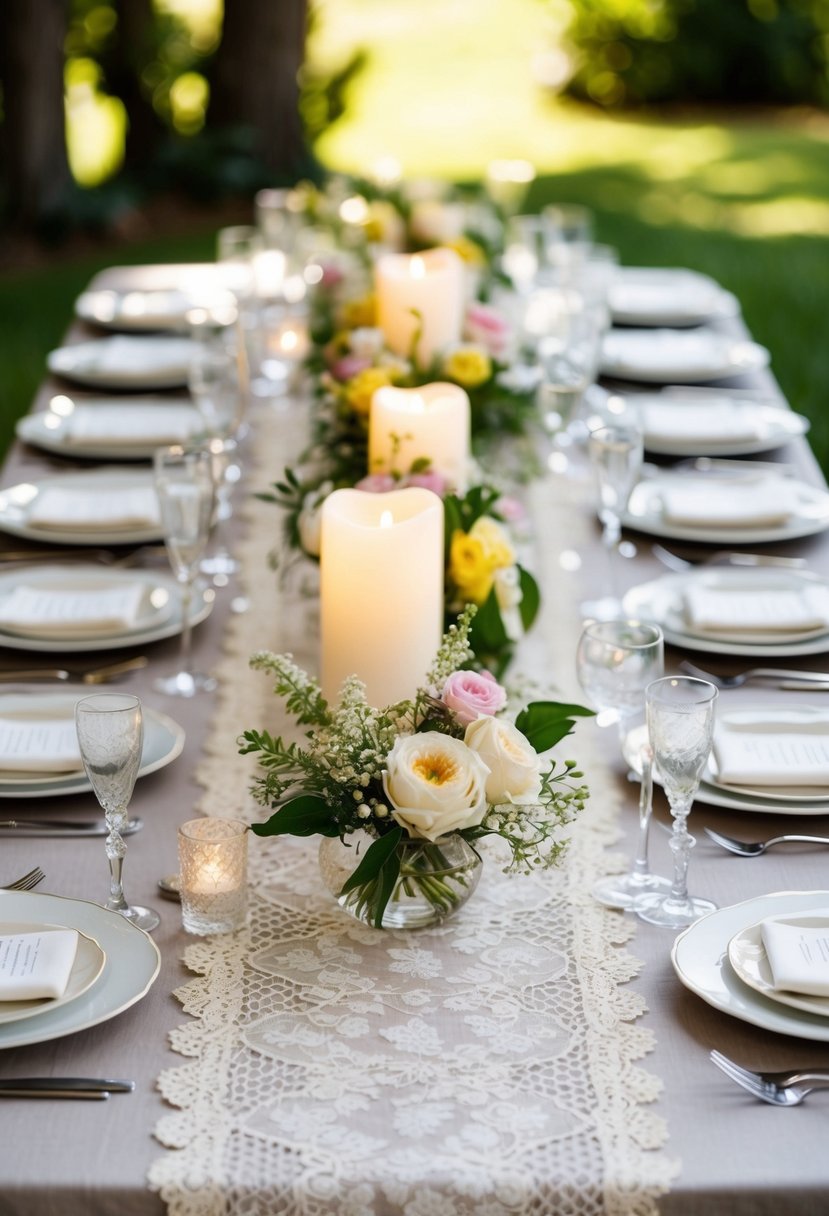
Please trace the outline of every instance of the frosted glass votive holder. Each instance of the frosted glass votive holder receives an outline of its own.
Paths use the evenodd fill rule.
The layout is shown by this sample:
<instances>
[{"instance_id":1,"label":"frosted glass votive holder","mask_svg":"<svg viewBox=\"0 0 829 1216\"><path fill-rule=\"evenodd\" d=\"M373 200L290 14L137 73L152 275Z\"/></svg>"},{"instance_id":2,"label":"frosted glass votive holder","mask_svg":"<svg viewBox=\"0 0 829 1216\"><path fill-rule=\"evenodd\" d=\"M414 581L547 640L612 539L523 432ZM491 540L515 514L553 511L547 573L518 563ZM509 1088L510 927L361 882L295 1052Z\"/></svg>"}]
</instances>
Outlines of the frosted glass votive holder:
<instances>
[{"instance_id":1,"label":"frosted glass votive holder","mask_svg":"<svg viewBox=\"0 0 829 1216\"><path fill-rule=\"evenodd\" d=\"M187 932L202 935L231 932L244 926L247 909L247 825L240 821L205 817L192 820L181 825L178 830L180 873L180 892L183 927Z\"/></svg>"}]
</instances>

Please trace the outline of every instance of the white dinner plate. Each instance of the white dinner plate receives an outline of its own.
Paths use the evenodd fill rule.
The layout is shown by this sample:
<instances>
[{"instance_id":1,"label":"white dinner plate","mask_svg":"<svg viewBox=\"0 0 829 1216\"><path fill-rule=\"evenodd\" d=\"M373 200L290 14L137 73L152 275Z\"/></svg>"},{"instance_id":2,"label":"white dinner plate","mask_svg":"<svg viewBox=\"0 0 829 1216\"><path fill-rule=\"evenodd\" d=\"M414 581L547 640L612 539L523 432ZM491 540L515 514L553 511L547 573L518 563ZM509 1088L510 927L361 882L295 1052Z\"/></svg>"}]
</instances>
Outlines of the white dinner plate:
<instances>
[{"instance_id":1,"label":"white dinner plate","mask_svg":"<svg viewBox=\"0 0 829 1216\"><path fill-rule=\"evenodd\" d=\"M753 455L773 450L806 433L810 425L809 420L787 408L767 401L758 395L738 391L683 388L671 388L660 392L624 394L625 406L634 408L646 420L646 410L649 405L669 406L684 413L690 427L693 423L694 408L701 405L710 408L722 404L732 413L748 423L754 432L753 436L716 437L712 435L703 438L648 434L646 422L643 428L645 449L652 454L673 457L701 457L722 458Z\"/></svg>"},{"instance_id":2,"label":"white dinner plate","mask_svg":"<svg viewBox=\"0 0 829 1216\"><path fill-rule=\"evenodd\" d=\"M0 623L0 648L37 653L79 653L116 649L129 646L142 646L180 634L182 627L182 589L171 574L161 574L151 570L110 568L84 564L66 566L50 565L19 566L0 574L0 602L18 586L74 588L80 591L103 590L138 582L146 585L145 607L133 628L111 632L68 637L27 634L9 630ZM211 589L195 589L190 612L191 625L198 625L210 615L215 603Z\"/></svg>"},{"instance_id":3,"label":"white dinner plate","mask_svg":"<svg viewBox=\"0 0 829 1216\"><path fill-rule=\"evenodd\" d=\"M164 288L156 290L134 290L118 291L109 289L87 290L76 299L75 312L79 319L109 330L132 333L141 333L165 331L182 332L187 329L186 314L197 303L192 296L175 288Z\"/></svg>"},{"instance_id":4,"label":"white dinner plate","mask_svg":"<svg viewBox=\"0 0 829 1216\"><path fill-rule=\"evenodd\" d=\"M829 735L829 716L826 710L813 705L802 705L791 709L772 704L767 706L757 705L741 710L731 709L718 712L718 722L749 726L763 724L768 726L778 740L785 737L788 728L796 732L813 732L816 738L826 740ZM783 804L787 802L829 804L829 772L823 786L778 786L752 787L744 784L726 783L720 780L715 752L712 750L705 772L705 779L708 785L726 793L736 793Z\"/></svg>"},{"instance_id":5,"label":"white dinner plate","mask_svg":"<svg viewBox=\"0 0 829 1216\"><path fill-rule=\"evenodd\" d=\"M66 988L60 997L48 999L31 999L16 1001L0 1001L0 1025L17 1022L52 1011L76 999L89 990L101 975L106 961L105 954L95 939L79 931L77 951ZM50 924L18 922L14 923L0 923L0 935L59 930L64 926Z\"/></svg>"},{"instance_id":6,"label":"white dinner plate","mask_svg":"<svg viewBox=\"0 0 829 1216\"><path fill-rule=\"evenodd\" d=\"M75 794L91 790L91 785L83 771L53 773L6 771L0 771L0 798L24 799ZM144 732L142 758L137 777L146 776L168 765L180 755L185 741L185 731L176 721L145 704L143 708ZM13 716L73 720L75 703L88 693L79 689L77 693L33 693L0 695L0 716Z\"/></svg>"},{"instance_id":7,"label":"white dinner plate","mask_svg":"<svg viewBox=\"0 0 829 1216\"><path fill-rule=\"evenodd\" d=\"M734 297L709 276L683 268L618 267L609 290L608 302L613 322L618 325L665 326L677 327L698 325L714 317L738 314L739 307Z\"/></svg>"},{"instance_id":8,"label":"white dinner plate","mask_svg":"<svg viewBox=\"0 0 829 1216\"><path fill-rule=\"evenodd\" d=\"M768 1030L801 1038L829 1042L829 1020L822 1016L791 1008L769 999L744 983L735 972L728 958L728 944L737 933L764 918L798 914L825 907L829 904L829 891L781 892L762 896L712 912L687 928L674 941L671 957L676 974L684 986L715 1008L744 1021Z\"/></svg>"},{"instance_id":9,"label":"white dinner plate","mask_svg":"<svg viewBox=\"0 0 829 1216\"><path fill-rule=\"evenodd\" d=\"M29 539L56 545L98 546L126 544L139 544L162 539L163 533L161 523L133 528L87 528L76 530L51 529L32 525L29 521L29 514L38 495L50 487L65 489L76 488L80 491L97 489L110 493L115 499L123 488L143 488L153 485L153 475L149 469L105 468L69 472L40 479L34 482L23 482L0 491L0 530Z\"/></svg>"},{"instance_id":10,"label":"white dinner plate","mask_svg":"<svg viewBox=\"0 0 829 1216\"><path fill-rule=\"evenodd\" d=\"M704 774L694 802L751 814L772 814L784 816L811 817L829 815L829 796L823 801L807 798L799 802L774 799L742 792L736 787L719 787L711 783ZM630 769L636 773L640 772L640 752L646 740L646 726L640 725L628 733L623 743L623 756ZM661 785L661 777L656 766L653 773L654 781ZM691 832L696 836L693 813L691 819Z\"/></svg>"},{"instance_id":11,"label":"white dinner plate","mask_svg":"<svg viewBox=\"0 0 829 1216\"><path fill-rule=\"evenodd\" d=\"M182 398L130 397L128 404L122 399L102 399L93 404L59 395L52 399L51 409L25 415L16 423L16 434L21 441L49 452L71 458L75 457L106 460L151 460L157 448L173 442L187 441L203 434L204 424L199 411ZM70 439L70 428L80 416L94 414L99 408L140 409L146 412L148 421L156 421L156 436L128 443L113 439L85 438ZM185 411L190 416L189 429L186 435L174 440L171 432L163 430L171 409Z\"/></svg>"},{"instance_id":12,"label":"white dinner plate","mask_svg":"<svg viewBox=\"0 0 829 1216\"><path fill-rule=\"evenodd\" d=\"M21 1023L0 1024L0 1049L50 1041L98 1025L121 1013L146 995L158 975L161 959L158 949L150 937L123 917L94 903L34 892L15 892L1 891L0 896L0 920L7 924L42 922L75 929L93 938L105 955L105 964L99 980L75 1000Z\"/></svg>"},{"instance_id":13,"label":"white dinner plate","mask_svg":"<svg viewBox=\"0 0 829 1216\"><path fill-rule=\"evenodd\" d=\"M660 472L639 482L633 490L622 521L624 526L657 536L720 545L746 545L790 540L820 533L829 527L829 491L793 479L785 478L786 489L793 497L792 513L784 521L752 527L734 525L722 526L706 526L671 522L663 518L662 495L671 485L687 484L691 474ZM774 480L770 477L769 493L773 495ZM725 478L717 480L724 485Z\"/></svg>"},{"instance_id":14,"label":"white dinner plate","mask_svg":"<svg viewBox=\"0 0 829 1216\"><path fill-rule=\"evenodd\" d=\"M117 335L55 349L46 357L49 372L83 386L119 390L144 390L180 388L187 384L189 367L193 356L194 346L190 339L181 337Z\"/></svg>"},{"instance_id":15,"label":"white dinner plate","mask_svg":"<svg viewBox=\"0 0 829 1216\"><path fill-rule=\"evenodd\" d=\"M683 595L694 586L729 588L745 592L753 589L797 590L805 585L829 586L829 582L810 572L771 567L711 567L663 576L630 589L623 597L623 609L626 616L652 621L660 626L668 643L693 651L757 658L786 657L816 654L829 651L829 628L806 632L750 634L729 633L725 631L692 633L684 618Z\"/></svg>"},{"instance_id":16,"label":"white dinner plate","mask_svg":"<svg viewBox=\"0 0 829 1216\"><path fill-rule=\"evenodd\" d=\"M732 937L728 945L729 962L739 978L746 984L769 1000L825 1018L829 1016L829 998L786 991L779 991L774 987L773 974L765 949L762 937L762 920L741 930ZM782 922L804 928L826 927L827 922L825 914L818 918L802 914L777 918Z\"/></svg>"},{"instance_id":17,"label":"white dinner plate","mask_svg":"<svg viewBox=\"0 0 829 1216\"><path fill-rule=\"evenodd\" d=\"M670 329L631 329L610 331L603 341L600 365L600 374L625 380L662 384L692 384L716 381L757 371L766 366L769 358L768 351L758 344L705 329L683 331Z\"/></svg>"}]
</instances>

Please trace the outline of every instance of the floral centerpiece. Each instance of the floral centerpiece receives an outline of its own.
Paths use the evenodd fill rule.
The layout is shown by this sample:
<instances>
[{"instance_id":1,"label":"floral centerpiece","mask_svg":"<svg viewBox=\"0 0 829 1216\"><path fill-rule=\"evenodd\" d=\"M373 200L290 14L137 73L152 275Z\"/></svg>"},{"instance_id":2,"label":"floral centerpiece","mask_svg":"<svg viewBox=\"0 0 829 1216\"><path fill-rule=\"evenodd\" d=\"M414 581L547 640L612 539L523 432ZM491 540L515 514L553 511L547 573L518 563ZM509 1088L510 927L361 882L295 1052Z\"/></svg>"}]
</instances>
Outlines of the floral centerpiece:
<instances>
[{"instance_id":1,"label":"floral centerpiece","mask_svg":"<svg viewBox=\"0 0 829 1216\"><path fill-rule=\"evenodd\" d=\"M377 927L421 925L439 921L454 911L472 892L480 862L475 843L492 834L501 838L509 848L508 871L527 872L557 865L567 844L561 832L583 806L587 793L575 761L542 761L541 757L572 731L575 717L590 715L590 709L549 701L530 702L512 721L507 714L507 691L489 674L463 670L469 656L469 632L475 609L469 607L446 633L431 670L412 698L380 709L367 704L364 687L356 676L345 681L338 705L328 705L315 681L287 656L263 652L254 655L250 665L275 676L275 691L299 725L309 727L302 745L255 729L243 733L240 752L258 754L261 772L252 789L260 804L276 808L270 819L251 828L256 835L322 836L324 857L329 841L348 851L350 861L327 866L335 876L334 892L341 904L359 918Z\"/></svg>"}]
</instances>

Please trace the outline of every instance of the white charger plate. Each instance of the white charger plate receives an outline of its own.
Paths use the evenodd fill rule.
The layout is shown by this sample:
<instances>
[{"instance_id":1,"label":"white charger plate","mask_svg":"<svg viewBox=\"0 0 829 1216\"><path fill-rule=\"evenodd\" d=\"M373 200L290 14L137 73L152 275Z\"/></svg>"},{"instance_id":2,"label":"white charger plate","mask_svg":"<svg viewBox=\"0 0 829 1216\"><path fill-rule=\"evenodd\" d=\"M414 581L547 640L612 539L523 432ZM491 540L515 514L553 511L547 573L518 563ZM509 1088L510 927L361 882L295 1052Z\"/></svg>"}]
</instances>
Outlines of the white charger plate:
<instances>
[{"instance_id":1,"label":"white charger plate","mask_svg":"<svg viewBox=\"0 0 829 1216\"><path fill-rule=\"evenodd\" d=\"M103 589L136 582L146 583L148 590L147 598L153 597L161 606L142 617L133 629L94 636L65 638L11 632L0 625L0 647L34 653L80 653L146 645L179 634L183 628L182 589L172 575L161 574L150 570L108 568L89 564L65 566L50 565L21 566L0 574L0 600L13 590L14 585L50 586L59 584L86 591L96 588ZM195 589L190 612L191 625L198 625L211 614L214 604L213 592L208 589Z\"/></svg>"},{"instance_id":2,"label":"white charger plate","mask_svg":"<svg viewBox=\"0 0 829 1216\"><path fill-rule=\"evenodd\" d=\"M657 579L631 588L623 597L624 616L648 620L661 625L666 642L692 651L758 658L789 657L829 652L829 628L808 632L742 635L710 632L695 634L690 632L684 617L682 596L692 586L727 587L742 591L763 588L796 590L805 584L829 586L829 581L809 572L770 567L711 567L664 575Z\"/></svg>"},{"instance_id":3,"label":"white charger plate","mask_svg":"<svg viewBox=\"0 0 829 1216\"><path fill-rule=\"evenodd\" d=\"M0 1025L17 1022L52 1011L76 999L91 988L101 975L106 961L105 953L94 938L79 932L77 951L66 988L60 997L49 999L31 999L16 1001L0 1001ZM20 922L11 924L0 922L0 935L59 930L64 927L59 925Z\"/></svg>"},{"instance_id":4,"label":"white charger plate","mask_svg":"<svg viewBox=\"0 0 829 1216\"><path fill-rule=\"evenodd\" d=\"M157 447L168 445L167 439L126 444L115 441L87 440L68 442L69 422L65 412L57 412L50 409L22 416L16 425L16 434L21 441L59 456L109 460L151 460ZM196 407L188 407L188 401L176 398L130 397L129 407L138 407L158 417L159 433L162 433L164 413L172 407L177 409L188 408L192 416L191 439L204 431L204 422ZM100 406L123 406L123 400L102 399L94 404L88 404L82 401L73 402L74 412L93 411ZM69 400L59 396L58 401Z\"/></svg>"},{"instance_id":5,"label":"white charger plate","mask_svg":"<svg viewBox=\"0 0 829 1216\"><path fill-rule=\"evenodd\" d=\"M669 405L683 411L693 412L694 406L719 401L727 401L730 408L734 407L750 419L756 431L756 438L716 439L712 438L687 440L665 436L653 437L644 432L645 449L652 454L673 457L728 457L754 455L773 450L806 433L810 426L809 420L787 408L764 401L757 396L736 391L671 388L657 393L633 393L623 395L626 406L638 410L650 404Z\"/></svg>"},{"instance_id":6,"label":"white charger plate","mask_svg":"<svg viewBox=\"0 0 829 1216\"><path fill-rule=\"evenodd\" d=\"M38 494L53 486L65 488L101 489L116 498L121 488L153 486L153 476L150 470L106 467L81 472L73 471L44 478L34 482L23 482L0 491L0 530L29 539L56 545L80 545L84 546L138 544L162 539L163 531L160 523L151 526L123 529L88 528L78 531L36 527L29 523L29 514Z\"/></svg>"},{"instance_id":7,"label":"white charger plate","mask_svg":"<svg viewBox=\"0 0 829 1216\"><path fill-rule=\"evenodd\" d=\"M829 998L786 991L779 991L774 987L773 974L765 949L762 937L762 922L758 922L734 934L728 945L728 957L732 967L742 981L769 1000L825 1018L829 1016ZM823 917L813 917L805 915L785 916L778 918L781 922L805 928L828 926L825 911Z\"/></svg>"},{"instance_id":8,"label":"white charger plate","mask_svg":"<svg viewBox=\"0 0 829 1216\"><path fill-rule=\"evenodd\" d=\"M100 1024L123 1012L146 995L159 973L161 957L156 945L149 936L120 915L91 902L32 892L14 892L2 891L0 895L0 919L4 924L31 923L38 922L73 928L93 938L105 955L105 964L99 980L75 1000L19 1024L15 1022L0 1026L0 1049L50 1041Z\"/></svg>"},{"instance_id":9,"label":"white charger plate","mask_svg":"<svg viewBox=\"0 0 829 1216\"><path fill-rule=\"evenodd\" d=\"M822 1016L788 1007L769 999L744 983L736 973L728 959L728 944L737 933L767 917L803 914L829 905L829 891L772 893L714 911L691 925L676 938L670 957L675 971L684 986L714 1007L741 1020L771 1031L829 1043L829 1020Z\"/></svg>"},{"instance_id":10,"label":"white charger plate","mask_svg":"<svg viewBox=\"0 0 829 1216\"><path fill-rule=\"evenodd\" d=\"M794 508L789 518L780 523L749 527L741 526L705 527L673 523L663 518L661 496L670 485L682 481L688 485L688 474L660 472L639 482L634 488L622 520L623 525L652 535L719 545L751 545L796 539L820 533L829 527L829 491L792 479L786 479L787 486L791 486L795 493Z\"/></svg>"},{"instance_id":11,"label":"white charger plate","mask_svg":"<svg viewBox=\"0 0 829 1216\"><path fill-rule=\"evenodd\" d=\"M736 299L709 276L683 268L617 267L609 292L608 302L613 323L618 325L665 326L677 327L698 325L715 316L736 315L739 309Z\"/></svg>"},{"instance_id":12,"label":"white charger plate","mask_svg":"<svg viewBox=\"0 0 829 1216\"><path fill-rule=\"evenodd\" d=\"M165 714L145 704L143 708L144 732L142 758L137 777L146 776L170 764L182 753L186 734L179 724ZM34 772L29 773L6 771L0 773L0 798L28 799L49 796L60 796L85 792L92 789L84 771L45 774ZM36 693L0 695L0 716L22 716L73 719L75 703L86 694L80 690L76 693Z\"/></svg>"},{"instance_id":13,"label":"white charger plate","mask_svg":"<svg viewBox=\"0 0 829 1216\"><path fill-rule=\"evenodd\" d=\"M603 342L600 363L600 374L618 379L659 384L677 383L686 384L704 383L747 374L764 368L769 360L769 353L765 348L751 341L731 337L712 330L630 329L609 331ZM659 359L654 358L654 351L660 355Z\"/></svg>"},{"instance_id":14,"label":"white charger plate","mask_svg":"<svg viewBox=\"0 0 829 1216\"><path fill-rule=\"evenodd\" d=\"M823 800L808 798L801 801L776 800L765 792L759 796L743 792L736 787L717 786L709 780L711 774L706 771L694 801L717 807L753 814L758 813L785 816L810 817L829 815L829 795ZM640 773L640 751L646 740L646 726L640 725L628 733L623 744L623 756L630 769L636 773ZM661 784L661 776L655 767L653 776L656 783ZM694 816L692 812L690 830L694 835Z\"/></svg>"},{"instance_id":15,"label":"white charger plate","mask_svg":"<svg viewBox=\"0 0 829 1216\"><path fill-rule=\"evenodd\" d=\"M186 386L194 349L191 339L181 337L135 336L118 335L58 348L47 355L47 367L51 373L83 386L121 390L173 389ZM130 354L119 363L111 354L114 348L117 353L129 350Z\"/></svg>"}]
</instances>

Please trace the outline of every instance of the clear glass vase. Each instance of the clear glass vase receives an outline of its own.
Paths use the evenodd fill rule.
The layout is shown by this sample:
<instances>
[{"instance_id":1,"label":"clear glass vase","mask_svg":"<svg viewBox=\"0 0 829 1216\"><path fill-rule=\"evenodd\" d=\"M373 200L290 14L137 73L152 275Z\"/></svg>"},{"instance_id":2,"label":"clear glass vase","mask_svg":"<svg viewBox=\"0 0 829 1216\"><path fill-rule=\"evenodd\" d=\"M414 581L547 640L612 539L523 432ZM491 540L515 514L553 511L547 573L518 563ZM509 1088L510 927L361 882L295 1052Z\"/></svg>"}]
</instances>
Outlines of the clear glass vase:
<instances>
[{"instance_id":1,"label":"clear glass vase","mask_svg":"<svg viewBox=\"0 0 829 1216\"><path fill-rule=\"evenodd\" d=\"M449 834L434 842L418 839L404 839L399 843L400 873L382 916L382 928L404 929L425 927L439 923L456 912L474 892L480 877L482 862L475 850L458 834ZM320 870L324 883L343 909L364 923L374 924L379 883L372 881L343 894L342 887L360 863L374 839L360 830L344 839L323 837L319 851Z\"/></svg>"}]
</instances>

